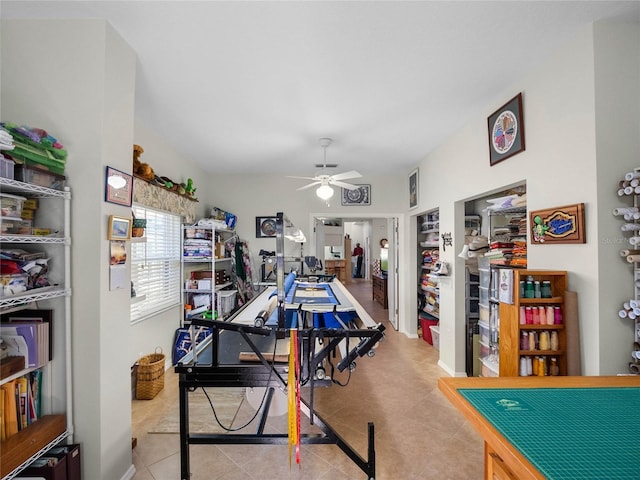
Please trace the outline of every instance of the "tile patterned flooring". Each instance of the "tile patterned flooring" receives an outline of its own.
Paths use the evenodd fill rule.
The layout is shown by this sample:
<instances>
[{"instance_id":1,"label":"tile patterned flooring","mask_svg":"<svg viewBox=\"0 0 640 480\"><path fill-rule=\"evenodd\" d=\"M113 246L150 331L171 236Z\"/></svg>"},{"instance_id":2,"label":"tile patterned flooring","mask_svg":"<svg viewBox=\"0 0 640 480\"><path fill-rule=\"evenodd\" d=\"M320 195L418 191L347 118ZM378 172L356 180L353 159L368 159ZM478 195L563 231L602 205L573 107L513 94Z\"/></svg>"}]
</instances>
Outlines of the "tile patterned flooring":
<instances>
[{"instance_id":1,"label":"tile patterned flooring","mask_svg":"<svg viewBox=\"0 0 640 480\"><path fill-rule=\"evenodd\" d=\"M366 457L367 422L375 422L376 480L434 479L439 480L471 480L483 478L483 444L482 439L437 389L437 378L447 374L437 366L438 352L422 339L410 339L394 330L388 323L386 310L372 300L370 281L355 279L347 287L374 319L386 325L385 338L372 358L364 357L359 359L346 387L316 388L314 408L362 457ZM289 466L287 445L195 445L190 447L191 463L191 480L278 480L282 479L333 480L366 479L366 475L335 445L302 445L300 466ZM133 459L136 470L134 480L180 480L179 440L177 434L149 434L149 427L165 408L177 408L177 376L170 370L166 372L164 390L151 401L132 401L132 429L138 445L133 449ZM286 432L286 415L269 418L268 426ZM343 383L348 379L345 371L337 376ZM303 431L309 422L302 416ZM248 433L256 431L253 423Z\"/></svg>"}]
</instances>

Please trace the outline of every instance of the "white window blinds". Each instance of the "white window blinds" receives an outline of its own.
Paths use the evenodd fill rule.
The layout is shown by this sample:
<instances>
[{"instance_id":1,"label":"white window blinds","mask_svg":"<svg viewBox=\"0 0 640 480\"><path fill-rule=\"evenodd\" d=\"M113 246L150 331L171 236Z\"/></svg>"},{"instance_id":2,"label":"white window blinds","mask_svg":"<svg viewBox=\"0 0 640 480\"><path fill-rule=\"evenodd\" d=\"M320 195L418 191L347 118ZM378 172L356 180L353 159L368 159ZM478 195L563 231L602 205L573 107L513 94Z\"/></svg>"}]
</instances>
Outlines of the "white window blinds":
<instances>
[{"instance_id":1,"label":"white window blinds","mask_svg":"<svg viewBox=\"0 0 640 480\"><path fill-rule=\"evenodd\" d=\"M131 275L132 287L136 294L131 303L131 322L135 323L162 311L180 304L180 250L181 220L180 216L140 206L134 204L133 209L136 218L143 218L147 219L145 235L146 242L131 242Z\"/></svg>"}]
</instances>

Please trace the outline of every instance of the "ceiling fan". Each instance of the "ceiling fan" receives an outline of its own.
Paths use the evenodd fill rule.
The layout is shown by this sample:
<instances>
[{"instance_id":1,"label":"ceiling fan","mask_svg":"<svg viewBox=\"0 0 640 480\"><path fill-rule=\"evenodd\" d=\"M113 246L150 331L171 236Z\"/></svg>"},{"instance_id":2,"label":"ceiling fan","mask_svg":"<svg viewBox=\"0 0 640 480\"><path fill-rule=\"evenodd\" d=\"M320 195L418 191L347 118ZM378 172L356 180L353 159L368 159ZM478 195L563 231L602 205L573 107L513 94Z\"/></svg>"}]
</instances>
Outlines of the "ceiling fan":
<instances>
[{"instance_id":1,"label":"ceiling fan","mask_svg":"<svg viewBox=\"0 0 640 480\"><path fill-rule=\"evenodd\" d=\"M359 186L343 182L343 180L353 179L363 177L360 173L354 170L332 175L325 173L327 165L326 158L326 149L332 142L332 138L322 138L318 140L320 145L324 150L324 162L322 166L322 172L312 177L308 177L288 176L288 178L294 178L314 180L310 183L295 190L303 190L319 185L316 191L317 196L324 200L330 199L334 192L330 185L333 185L350 190L357 190Z\"/></svg>"}]
</instances>

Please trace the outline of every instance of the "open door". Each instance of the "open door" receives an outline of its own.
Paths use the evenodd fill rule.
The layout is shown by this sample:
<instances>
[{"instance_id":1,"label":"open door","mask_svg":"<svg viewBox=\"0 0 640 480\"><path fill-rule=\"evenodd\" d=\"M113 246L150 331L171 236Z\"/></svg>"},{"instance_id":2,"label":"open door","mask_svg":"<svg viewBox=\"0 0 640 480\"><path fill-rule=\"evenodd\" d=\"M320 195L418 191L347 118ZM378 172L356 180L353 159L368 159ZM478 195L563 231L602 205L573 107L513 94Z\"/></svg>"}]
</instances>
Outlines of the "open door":
<instances>
[{"instance_id":1,"label":"open door","mask_svg":"<svg viewBox=\"0 0 640 480\"><path fill-rule=\"evenodd\" d=\"M399 329L399 312L398 308L399 290L398 272L399 258L398 222L396 217L388 219L387 225L387 229L390 234L389 251L388 262L389 260L388 275L388 292L389 320L395 330Z\"/></svg>"}]
</instances>

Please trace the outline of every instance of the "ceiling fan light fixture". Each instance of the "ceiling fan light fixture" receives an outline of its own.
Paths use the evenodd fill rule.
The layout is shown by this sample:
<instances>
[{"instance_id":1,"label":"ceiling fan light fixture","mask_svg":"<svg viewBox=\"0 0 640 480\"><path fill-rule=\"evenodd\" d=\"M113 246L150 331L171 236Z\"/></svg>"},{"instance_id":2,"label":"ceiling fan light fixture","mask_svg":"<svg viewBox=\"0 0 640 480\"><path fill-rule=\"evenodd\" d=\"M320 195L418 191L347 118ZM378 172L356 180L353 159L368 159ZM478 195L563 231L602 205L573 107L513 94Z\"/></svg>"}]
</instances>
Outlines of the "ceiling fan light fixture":
<instances>
[{"instance_id":1,"label":"ceiling fan light fixture","mask_svg":"<svg viewBox=\"0 0 640 480\"><path fill-rule=\"evenodd\" d=\"M334 192L333 188L331 186L324 184L326 185L321 185L316 191L316 195L323 200L327 200L333 196Z\"/></svg>"}]
</instances>

